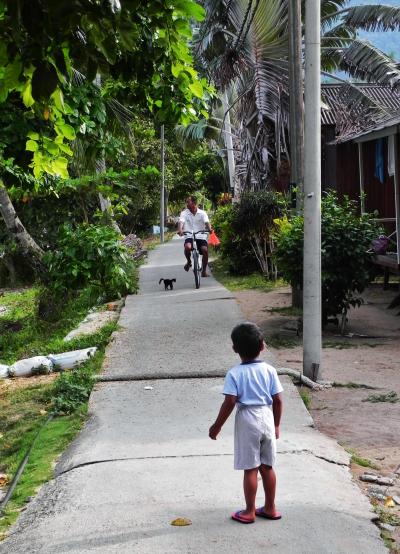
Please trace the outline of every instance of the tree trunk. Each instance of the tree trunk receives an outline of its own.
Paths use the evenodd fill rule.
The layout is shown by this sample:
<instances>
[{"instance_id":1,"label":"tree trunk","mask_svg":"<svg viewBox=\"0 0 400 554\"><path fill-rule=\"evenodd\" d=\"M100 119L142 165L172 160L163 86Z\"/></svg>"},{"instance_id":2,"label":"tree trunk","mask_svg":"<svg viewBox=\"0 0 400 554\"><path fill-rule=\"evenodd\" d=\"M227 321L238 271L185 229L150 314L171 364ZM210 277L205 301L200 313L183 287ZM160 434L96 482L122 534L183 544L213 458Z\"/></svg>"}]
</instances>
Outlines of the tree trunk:
<instances>
[{"instance_id":1,"label":"tree trunk","mask_svg":"<svg viewBox=\"0 0 400 554\"><path fill-rule=\"evenodd\" d=\"M291 170L290 179L290 191L296 190L296 208L297 212L301 212L303 202L304 160L304 111L303 90L302 67L301 0L290 0L288 5L289 9L289 98L290 110L289 119L290 149L290 166Z\"/></svg>"},{"instance_id":2,"label":"tree trunk","mask_svg":"<svg viewBox=\"0 0 400 554\"><path fill-rule=\"evenodd\" d=\"M11 287L16 287L17 283L17 273L15 267L14 262L11 256L9 256L5 255L2 260L8 272L8 281Z\"/></svg>"},{"instance_id":3,"label":"tree trunk","mask_svg":"<svg viewBox=\"0 0 400 554\"><path fill-rule=\"evenodd\" d=\"M8 194L1 181L0 182L0 212L3 218L9 233L13 236L27 258L28 262L36 273L41 274L45 274L45 269L42 260L44 252L27 231L18 217Z\"/></svg>"},{"instance_id":4,"label":"tree trunk","mask_svg":"<svg viewBox=\"0 0 400 554\"><path fill-rule=\"evenodd\" d=\"M302 308L303 306L303 290L300 284L296 285L292 283L292 306L298 308Z\"/></svg>"},{"instance_id":5,"label":"tree trunk","mask_svg":"<svg viewBox=\"0 0 400 554\"><path fill-rule=\"evenodd\" d=\"M101 211L110 219L110 223L113 228L120 234L122 233L118 225L114 219L113 214L112 206L110 200L106 198L100 193L98 193ZM104 158L96 160L96 174L106 173L106 164Z\"/></svg>"}]
</instances>

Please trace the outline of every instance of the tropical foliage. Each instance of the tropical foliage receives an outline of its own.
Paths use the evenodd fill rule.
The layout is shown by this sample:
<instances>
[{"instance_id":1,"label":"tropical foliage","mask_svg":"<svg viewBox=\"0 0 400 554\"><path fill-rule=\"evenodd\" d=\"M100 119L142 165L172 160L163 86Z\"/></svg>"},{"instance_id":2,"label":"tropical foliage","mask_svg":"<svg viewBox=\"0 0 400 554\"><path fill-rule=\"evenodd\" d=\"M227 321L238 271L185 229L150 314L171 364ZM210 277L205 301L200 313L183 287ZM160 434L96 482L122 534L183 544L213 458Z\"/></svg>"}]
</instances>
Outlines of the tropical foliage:
<instances>
[{"instance_id":1,"label":"tropical foliage","mask_svg":"<svg viewBox=\"0 0 400 554\"><path fill-rule=\"evenodd\" d=\"M203 0L206 15L197 38L197 56L219 91L229 90L230 110L236 140L234 148L236 160L237 176L242 190L255 190L267 188L271 179L279 169L281 156L290 156L287 141L288 109L288 10L289 2L285 0L273 0L266 2L255 0ZM400 28L400 8L376 5L368 5L348 7L346 0L321 0L322 32L322 70L326 71L344 70L353 78L395 86L399 83L400 73L398 66L391 58L364 40L358 39L356 33L357 29L376 30L391 30ZM350 84L352 92L346 96L349 102L362 101L366 110L383 113L379 105L354 84Z\"/></svg>"},{"instance_id":2,"label":"tropical foliage","mask_svg":"<svg viewBox=\"0 0 400 554\"><path fill-rule=\"evenodd\" d=\"M273 244L273 237L275 225L274 221L282 214L283 200L276 193L268 191L259 191L243 195L238 203L221 205L214 214L213 225L221 241L220 252L227 265L228 269L233 273L247 274L258 270L265 278L276 278L276 268L272 260Z\"/></svg>"},{"instance_id":3,"label":"tropical foliage","mask_svg":"<svg viewBox=\"0 0 400 554\"><path fill-rule=\"evenodd\" d=\"M73 227L67 224L60 228L57 248L45 254L44 261L49 269L49 276L51 284L51 291L58 297L64 297L70 292L89 287L97 297L104 297L103 300L110 300L114 298L133 291L133 267L126 248L118 240L118 236L112 227L84 224Z\"/></svg>"},{"instance_id":4,"label":"tropical foliage","mask_svg":"<svg viewBox=\"0 0 400 554\"><path fill-rule=\"evenodd\" d=\"M359 306L362 302L360 295L370 281L372 272L371 254L367 253L371 247L372 240L379 236L380 230L372 215L365 214L360 217L356 203L346 198L340 204L335 194L331 192L323 197L322 204L321 226L322 230L321 248L322 266L322 317L325 325L329 317L335 317L339 314L346 313L351 306ZM289 220L283 219L276 239L275 256L279 269L284 279L291 283L293 289L302 288L303 278L303 216L299 215Z\"/></svg>"},{"instance_id":5,"label":"tropical foliage","mask_svg":"<svg viewBox=\"0 0 400 554\"><path fill-rule=\"evenodd\" d=\"M171 120L189 122L196 113L196 105L201 111L205 82L200 80L193 66L187 39L191 37L190 19L202 19L203 9L191 0L163 2L156 0L149 4L132 0L112 0L104 2L97 0L77 0L54 2L50 0L4 0L0 7L0 35L2 39L0 51L0 102L6 102L10 95L17 94L26 110L44 122L39 136L28 136L27 149L33 152L32 164L37 178L44 173L65 176L70 153L65 143L75 139L77 127L68 123L68 116L81 114L65 97L72 82L92 82L98 74L104 79L118 80L121 93L128 85L131 102L145 102L161 121Z\"/></svg>"},{"instance_id":6,"label":"tropical foliage","mask_svg":"<svg viewBox=\"0 0 400 554\"><path fill-rule=\"evenodd\" d=\"M0 137L0 211L8 230L36 271L43 273L45 269L40 260L44 252L26 229L14 209L13 202L19 199L28 204L35 196L44 196L49 193L63 194L65 187L70 195L75 186L90 177L90 190L98 193L102 207L111 216L124 211L130 200L126 190L143 190L143 183L155 182L156 174L152 169L126 167L115 169L115 161L132 153L132 109L149 114L154 123L188 123L201 115L207 117L206 100L213 93L204 78L200 77L193 65L190 44L192 24L204 18L204 9L192 0L174 0L145 3L134 0L59 0L4 0L0 5L0 107L1 132ZM79 203L84 188L77 186ZM113 190L115 181L126 188ZM127 173L138 185L128 181ZM97 180L93 176L100 173L104 174ZM125 174L115 179L116 173Z\"/></svg>"}]
</instances>

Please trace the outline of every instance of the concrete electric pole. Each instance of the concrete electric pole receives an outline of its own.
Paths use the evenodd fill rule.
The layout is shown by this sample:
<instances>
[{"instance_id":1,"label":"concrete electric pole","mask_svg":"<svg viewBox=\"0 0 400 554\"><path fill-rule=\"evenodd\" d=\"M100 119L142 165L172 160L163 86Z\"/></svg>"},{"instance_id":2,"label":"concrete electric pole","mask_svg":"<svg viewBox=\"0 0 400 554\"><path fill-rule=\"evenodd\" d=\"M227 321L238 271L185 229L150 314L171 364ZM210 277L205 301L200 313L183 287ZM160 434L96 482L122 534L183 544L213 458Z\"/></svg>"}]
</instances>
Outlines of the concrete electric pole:
<instances>
[{"instance_id":1,"label":"concrete electric pole","mask_svg":"<svg viewBox=\"0 0 400 554\"><path fill-rule=\"evenodd\" d=\"M304 152L304 250L303 267L304 271L303 284L303 369L304 375L317 381L321 364L322 333L321 324L321 143L320 70L320 0L306 0L305 25L305 129Z\"/></svg>"}]
</instances>

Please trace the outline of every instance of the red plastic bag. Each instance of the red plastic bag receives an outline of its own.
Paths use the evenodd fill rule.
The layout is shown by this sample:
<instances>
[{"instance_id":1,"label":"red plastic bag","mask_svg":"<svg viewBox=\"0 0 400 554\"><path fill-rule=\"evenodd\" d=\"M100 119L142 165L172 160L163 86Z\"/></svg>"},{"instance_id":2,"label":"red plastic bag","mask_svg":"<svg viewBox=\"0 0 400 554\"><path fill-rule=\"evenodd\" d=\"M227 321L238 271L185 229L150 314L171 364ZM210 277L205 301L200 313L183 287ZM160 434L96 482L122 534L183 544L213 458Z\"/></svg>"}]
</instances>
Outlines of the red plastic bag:
<instances>
[{"instance_id":1,"label":"red plastic bag","mask_svg":"<svg viewBox=\"0 0 400 554\"><path fill-rule=\"evenodd\" d=\"M220 243L220 241L214 231L212 231L209 237L208 243L212 246L218 246Z\"/></svg>"}]
</instances>

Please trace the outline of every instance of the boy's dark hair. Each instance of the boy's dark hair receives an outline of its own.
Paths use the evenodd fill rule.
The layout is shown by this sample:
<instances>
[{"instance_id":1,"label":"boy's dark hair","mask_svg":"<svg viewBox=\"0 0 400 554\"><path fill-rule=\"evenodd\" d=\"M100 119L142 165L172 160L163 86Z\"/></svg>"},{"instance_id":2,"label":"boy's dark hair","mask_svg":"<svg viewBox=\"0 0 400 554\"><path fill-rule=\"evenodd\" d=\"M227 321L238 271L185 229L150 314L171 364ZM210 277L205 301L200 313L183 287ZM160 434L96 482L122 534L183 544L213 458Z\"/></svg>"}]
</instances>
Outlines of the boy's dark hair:
<instances>
[{"instance_id":1,"label":"boy's dark hair","mask_svg":"<svg viewBox=\"0 0 400 554\"><path fill-rule=\"evenodd\" d=\"M197 197L193 195L191 195L187 198L190 198L193 203L197 204L198 200L197 202Z\"/></svg>"},{"instance_id":2,"label":"boy's dark hair","mask_svg":"<svg viewBox=\"0 0 400 554\"><path fill-rule=\"evenodd\" d=\"M262 345L264 339L261 331L256 324L249 322L244 322L236 325L231 334L232 343L236 352L243 358L256 358L262 349Z\"/></svg>"}]
</instances>

